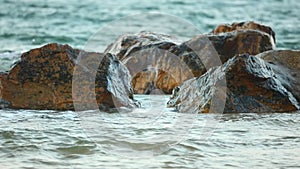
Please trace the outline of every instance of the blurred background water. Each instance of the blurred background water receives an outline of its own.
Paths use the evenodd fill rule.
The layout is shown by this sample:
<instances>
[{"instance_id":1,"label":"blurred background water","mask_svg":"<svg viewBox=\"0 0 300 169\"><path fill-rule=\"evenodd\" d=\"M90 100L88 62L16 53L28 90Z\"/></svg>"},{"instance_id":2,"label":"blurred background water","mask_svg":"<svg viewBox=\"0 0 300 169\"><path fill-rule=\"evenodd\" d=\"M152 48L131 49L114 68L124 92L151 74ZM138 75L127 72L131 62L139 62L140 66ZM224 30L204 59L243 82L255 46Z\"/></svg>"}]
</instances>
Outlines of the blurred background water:
<instances>
[{"instance_id":1,"label":"blurred background water","mask_svg":"<svg viewBox=\"0 0 300 169\"><path fill-rule=\"evenodd\" d=\"M300 5L297 0L267 0L263 1L255 0L240 0L230 1L216 0L212 1L198 0L189 0L185 1L173 0L156 0L148 1L144 0L108 1L84 0L86 1L74 0L67 1L59 0L47 0L43 1L35 0L1 0L0 11L0 52L27 50L51 42L66 43L79 48L83 47L87 40L92 35L102 26L122 17L147 12L161 12L177 16L186 19L199 28L201 32L206 33L210 31L218 24L252 20L264 24L271 26L275 31L279 48L286 48L299 49L300 45L300 20L299 13ZM164 22L163 25L168 23Z\"/></svg>"},{"instance_id":2,"label":"blurred background water","mask_svg":"<svg viewBox=\"0 0 300 169\"><path fill-rule=\"evenodd\" d=\"M200 33L208 33L218 24L252 20L272 27L276 34L277 44L278 48L300 49L300 19L299 15L300 3L296 0L267 0L263 1L255 0L238 0L230 1L216 0L212 1L198 0L189 0L185 1L173 0L156 0L148 1L144 0L108 1L84 0L86 1L74 0L67 1L59 0L47 0L43 1L35 0L0 0L0 61L4 60L5 63L9 59L1 54L7 52L22 52L52 42L65 43L78 48L83 48L89 38L104 26L123 17L130 15L139 15L148 12L160 12L176 16L185 19L199 29ZM104 34L102 41L103 48L116 39ZM152 18L157 23L163 25L173 25L166 20L159 20L159 18ZM190 30L183 27L178 30L190 34ZM7 70L7 64L1 64L0 71Z\"/></svg>"},{"instance_id":3,"label":"blurred background water","mask_svg":"<svg viewBox=\"0 0 300 169\"><path fill-rule=\"evenodd\" d=\"M250 114L228 115L219 116L202 114L195 116L195 120L188 128L179 125L178 132L172 130L174 120L179 119L180 115L170 109L165 108L165 103L168 97L150 96L135 96L145 104L129 117L118 114L109 114L103 113L97 118L90 114L91 118L100 120L104 124L115 124L111 125L102 125L94 121L94 132L88 134L80 116L75 112L69 112L14 110L0 110L0 168L253 168L300 168L300 123L299 112L279 114ZM267 0L263 1L253 0L228 1L220 0L207 1L201 0L189 0L185 1L173 0L132 0L120 1L72 0L68 1L58 0L0 0L0 71L7 71L13 63L19 59L20 53L50 42L65 43L78 48L83 48L90 37L106 24L123 17L149 12L160 12L180 17L185 19L196 26L203 33L210 32L217 24L252 20L272 27L276 34L277 48L294 49L300 49L300 18L299 14L300 4L297 0ZM151 138L161 134L174 135L177 139L184 130L186 139L178 144L173 145L157 156L145 157L141 155L143 151L154 145L164 149L163 143ZM119 156L112 152L135 150L130 156ZM103 35L103 48L114 40L109 36ZM138 144L129 139L135 137L143 139ZM160 109L164 113L156 113L152 111L154 107ZM211 134L204 139L205 127ZM163 19L161 25L173 25ZM181 32L192 33L183 28L177 27ZM209 119L218 124L206 125ZM159 18L152 19L159 23ZM145 122L141 126L141 120ZM128 122L129 119L136 119Z\"/></svg>"}]
</instances>

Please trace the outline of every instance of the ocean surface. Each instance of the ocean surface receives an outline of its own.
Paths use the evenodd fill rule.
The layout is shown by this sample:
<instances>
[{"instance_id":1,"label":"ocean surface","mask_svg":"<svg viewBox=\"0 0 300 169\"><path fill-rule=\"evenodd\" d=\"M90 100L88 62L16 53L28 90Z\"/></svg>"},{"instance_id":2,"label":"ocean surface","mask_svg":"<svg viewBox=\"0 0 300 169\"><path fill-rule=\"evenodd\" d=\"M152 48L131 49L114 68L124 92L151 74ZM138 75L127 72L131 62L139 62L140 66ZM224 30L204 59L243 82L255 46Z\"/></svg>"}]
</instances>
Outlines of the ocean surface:
<instances>
[{"instance_id":1,"label":"ocean surface","mask_svg":"<svg viewBox=\"0 0 300 169\"><path fill-rule=\"evenodd\" d=\"M243 114L194 114L188 115L176 112L172 109L165 108L169 95L137 95L134 97L142 103L142 107L130 113L115 113L111 114L91 111L86 112L18 110L0 110L0 168L102 168L235 168L300 168L300 112L287 113ZM161 32L174 35L180 39L184 40L200 33L209 33L217 24L252 20L272 27L276 34L277 49L300 49L300 3L296 0L267 0L263 1L253 0L228 1L220 0L189 0L185 1L173 0L132 0L120 1L72 0L68 1L60 0L0 0L0 72L8 71L14 63L20 59L20 53L53 42L68 44L73 47L90 50L89 41L97 41L97 51L102 51L122 33L127 32L137 33L136 30L146 30L151 27Z\"/></svg>"}]
</instances>

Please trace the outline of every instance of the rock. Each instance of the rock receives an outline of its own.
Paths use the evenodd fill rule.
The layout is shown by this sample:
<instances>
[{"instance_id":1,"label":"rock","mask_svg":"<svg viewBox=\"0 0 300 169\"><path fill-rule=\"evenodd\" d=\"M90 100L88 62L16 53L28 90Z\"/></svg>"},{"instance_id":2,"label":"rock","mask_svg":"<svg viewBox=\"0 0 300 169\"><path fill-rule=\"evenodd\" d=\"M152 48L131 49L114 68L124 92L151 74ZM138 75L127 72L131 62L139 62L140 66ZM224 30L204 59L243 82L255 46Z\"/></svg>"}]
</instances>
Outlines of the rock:
<instances>
[{"instance_id":1,"label":"rock","mask_svg":"<svg viewBox=\"0 0 300 169\"><path fill-rule=\"evenodd\" d=\"M174 87L193 77L197 77L205 73L209 68L220 65L232 57L237 54L242 54L246 53L254 55L265 51L273 49L273 47L269 36L261 32L253 30L242 30L234 32L229 32L224 34L212 35L199 35L186 42L179 44L177 40L169 36L147 32L131 35L125 35L121 37L114 43L109 46L106 51L117 55L129 70L133 78L132 83L134 93L143 94L150 94L152 90L158 89L165 94L170 94Z\"/></svg>"},{"instance_id":2,"label":"rock","mask_svg":"<svg viewBox=\"0 0 300 169\"><path fill-rule=\"evenodd\" d=\"M150 70L146 70L136 74L134 78L132 79L132 83L135 84L133 88L134 88L135 93L140 94L158 94L171 93L173 88L174 88L179 85L177 81L170 75L166 72L162 70L154 71Z\"/></svg>"},{"instance_id":3,"label":"rock","mask_svg":"<svg viewBox=\"0 0 300 169\"><path fill-rule=\"evenodd\" d=\"M209 39L213 45L220 56L222 63L224 63L229 59L233 57L238 54L246 54L255 55L265 51L271 50L275 48L269 36L265 34L258 31L252 30L238 30L240 31L229 32L224 34L212 35L208 36Z\"/></svg>"},{"instance_id":4,"label":"rock","mask_svg":"<svg viewBox=\"0 0 300 169\"><path fill-rule=\"evenodd\" d=\"M221 33L230 32L238 30L257 30L265 33L271 36L275 44L276 39L275 38L275 33L272 29L271 27L264 25L256 23L252 21L248 21L250 22L237 22L230 24L222 24L217 26L212 32L212 33L217 34Z\"/></svg>"},{"instance_id":5,"label":"rock","mask_svg":"<svg viewBox=\"0 0 300 169\"><path fill-rule=\"evenodd\" d=\"M250 56L246 54L233 57L221 66L211 69L200 77L191 79L185 82L181 86L174 88L172 96L168 102L168 107L175 107L175 109L181 112L188 112L192 113L196 112L203 113L209 113L212 104L214 109L219 106L222 109L222 102L224 106L223 113L252 113L275 112L287 112L294 111L299 109L299 104L296 99L292 94L292 93L285 88L279 78L277 78L273 70L261 59L254 56ZM227 97L222 97L223 95Z\"/></svg>"},{"instance_id":6,"label":"rock","mask_svg":"<svg viewBox=\"0 0 300 169\"><path fill-rule=\"evenodd\" d=\"M0 75L1 89L1 100L6 103L6 107L17 109L43 109L66 110L74 110L74 103L81 106L76 106L83 109L90 109L89 105L96 102L101 110L108 110L112 108L117 108L121 106L131 107L135 106L132 95L132 89L128 81L131 79L128 71L125 66L120 63L113 55L109 54L90 53L71 48L70 46L53 43L44 46L40 48L34 49L22 54L21 59L8 73L4 73Z\"/></svg>"},{"instance_id":7,"label":"rock","mask_svg":"<svg viewBox=\"0 0 300 169\"><path fill-rule=\"evenodd\" d=\"M199 35L194 37L190 40L183 43L179 45L173 46L169 51L181 57L187 65L194 65L189 67L194 71L192 72L196 75L195 77L199 76L206 72L208 68L220 65L228 60L238 54L246 54L255 55L260 53L266 51L274 49L269 36L265 34L258 31L252 30L238 30L240 31L229 32L222 34L212 35L214 34L203 35Z\"/></svg>"},{"instance_id":8,"label":"rock","mask_svg":"<svg viewBox=\"0 0 300 169\"><path fill-rule=\"evenodd\" d=\"M133 78L132 81L132 85L135 93L142 94L152 94L158 92L151 92L154 90L160 90L159 94L166 93L171 93L173 88L181 83L181 82L193 77L195 72L190 70L189 66L193 66L196 71L200 65L194 61L192 57L187 57L183 55L179 57L168 50L172 47L181 43L176 38L166 35L149 32L141 32L141 33L129 35L125 35L121 37L114 43L109 46L104 52L115 54L126 66L129 70Z\"/></svg>"},{"instance_id":9,"label":"rock","mask_svg":"<svg viewBox=\"0 0 300 169\"><path fill-rule=\"evenodd\" d=\"M131 78L130 74L128 70L114 55L110 54L103 54L86 52L82 52L81 57L77 59L77 64L74 70L73 75L73 86L72 90L73 96L73 100L76 110L97 109L108 111L115 111L115 108L119 108L123 107L130 108L138 107L139 103L133 99L133 91L131 85Z\"/></svg>"},{"instance_id":10,"label":"rock","mask_svg":"<svg viewBox=\"0 0 300 169\"><path fill-rule=\"evenodd\" d=\"M180 41L174 37L167 35L157 33L149 32L139 32L141 33L133 34L126 34L120 37L113 43L108 46L104 52L104 53L108 53L115 54L119 60L123 60L128 57L133 53L145 49L154 47L160 49L164 50L168 50L170 47L180 43Z\"/></svg>"},{"instance_id":11,"label":"rock","mask_svg":"<svg viewBox=\"0 0 300 169\"><path fill-rule=\"evenodd\" d=\"M275 73L277 78L281 81L283 85L287 90L291 91L298 101L299 103L300 101L300 51L292 50L271 50L273 51L268 51L260 54L256 56L266 61L268 65L269 66L273 69Z\"/></svg>"}]
</instances>

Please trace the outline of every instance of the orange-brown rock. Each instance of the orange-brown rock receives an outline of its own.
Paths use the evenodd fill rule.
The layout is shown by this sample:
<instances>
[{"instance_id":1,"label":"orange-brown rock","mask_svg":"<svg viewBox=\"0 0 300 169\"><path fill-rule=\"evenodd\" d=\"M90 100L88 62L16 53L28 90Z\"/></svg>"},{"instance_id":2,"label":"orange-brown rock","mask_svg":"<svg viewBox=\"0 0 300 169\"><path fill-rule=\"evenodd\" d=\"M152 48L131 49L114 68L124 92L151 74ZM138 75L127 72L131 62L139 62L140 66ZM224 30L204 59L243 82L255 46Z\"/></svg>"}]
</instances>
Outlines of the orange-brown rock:
<instances>
[{"instance_id":1,"label":"orange-brown rock","mask_svg":"<svg viewBox=\"0 0 300 169\"><path fill-rule=\"evenodd\" d=\"M283 86L281 79L276 76L272 68L261 59L254 56L244 55L240 55L230 59L221 66L210 70L200 77L191 79L185 82L180 86L174 89L173 94L168 103L168 107L175 107L175 109L181 112L187 112L192 113L196 112L201 113L249 113L282 112L289 112L299 110L299 103L290 91ZM221 112L210 111L210 109L217 110L219 105L222 109L222 102L224 106ZM222 98L222 92L226 96Z\"/></svg>"},{"instance_id":2,"label":"orange-brown rock","mask_svg":"<svg viewBox=\"0 0 300 169\"><path fill-rule=\"evenodd\" d=\"M179 56L175 55L167 50L162 50L155 47L144 49L133 53L127 58L123 60L123 62L130 72L132 77L133 77L132 84L135 93L144 94L148 94L153 93L152 90L161 90L161 93L171 93L173 88L178 85L182 82L190 78L194 77L193 70L197 70L201 68L201 63L200 59L195 58L193 61L191 56L189 56L191 62L195 63L194 69L189 68L194 65L189 65L183 60L188 57L185 55Z\"/></svg>"},{"instance_id":3,"label":"orange-brown rock","mask_svg":"<svg viewBox=\"0 0 300 169\"><path fill-rule=\"evenodd\" d=\"M276 41L275 37L275 33L272 29L271 27L264 25L256 23L252 21L248 21L250 22L237 22L230 24L222 24L217 26L212 32L212 33L217 34L221 33L230 32L238 30L256 30L267 33L268 34L271 36L274 42Z\"/></svg>"},{"instance_id":4,"label":"orange-brown rock","mask_svg":"<svg viewBox=\"0 0 300 169\"><path fill-rule=\"evenodd\" d=\"M179 45L173 46L169 51L180 57L183 61L188 67L195 77L199 77L212 67L219 66L238 54L246 54L255 55L265 51L272 50L273 48L272 42L269 36L265 34L258 31L252 30L238 30L240 31L228 32L223 34L211 35L213 34L205 35L200 35L195 37L190 40ZM179 84L180 84L184 81L180 81Z\"/></svg>"},{"instance_id":5,"label":"orange-brown rock","mask_svg":"<svg viewBox=\"0 0 300 169\"><path fill-rule=\"evenodd\" d=\"M173 88L174 88L180 84L170 75L166 72L161 70L156 71L146 70L140 72L136 74L132 80L134 92L138 94L158 94L171 93Z\"/></svg>"},{"instance_id":6,"label":"orange-brown rock","mask_svg":"<svg viewBox=\"0 0 300 169\"><path fill-rule=\"evenodd\" d=\"M87 109L92 108L88 106L94 102L98 105L100 109L105 110L121 106L133 107L134 103L132 99L132 91L131 86L125 86L130 83L115 83L115 81L128 81L131 79L128 71L113 55L107 55L96 53L90 53L71 48L70 46L53 43L44 46L40 48L34 49L22 54L21 59L8 73L4 73L0 75L1 91L1 102L5 107L19 109L43 109L66 110L74 110L74 103L77 103L78 108ZM74 84L74 79L78 82Z\"/></svg>"},{"instance_id":7,"label":"orange-brown rock","mask_svg":"<svg viewBox=\"0 0 300 169\"><path fill-rule=\"evenodd\" d=\"M267 51L256 56L259 57L267 62L269 66L273 69L275 73L277 78L282 82L283 86L293 94L300 103L300 51L298 50L273 50L271 51Z\"/></svg>"},{"instance_id":8,"label":"orange-brown rock","mask_svg":"<svg viewBox=\"0 0 300 169\"><path fill-rule=\"evenodd\" d=\"M209 39L213 45L220 56L222 63L226 62L229 59L238 54L246 54L255 55L260 53L266 51L274 49L274 47L272 43L272 41L269 36L259 31L251 30L239 30L232 32L228 32L224 34L212 35L208 36Z\"/></svg>"},{"instance_id":9,"label":"orange-brown rock","mask_svg":"<svg viewBox=\"0 0 300 169\"><path fill-rule=\"evenodd\" d=\"M220 65L235 55L248 53L254 55L269 50L273 49L272 43L269 35L256 30L238 30L240 31L230 32L223 34L213 35L213 34L197 36L188 41L178 45L178 41L166 35L144 32L132 35L125 35L121 37L114 43L107 48L105 52L110 52L118 56L129 70L133 79L132 83L135 93L143 94L147 94L151 93L150 89L153 90L158 89L167 94L170 94L175 85L179 85L186 80L193 77L197 77L206 72L206 70L217 65ZM162 74L159 72L165 72Z\"/></svg>"},{"instance_id":10,"label":"orange-brown rock","mask_svg":"<svg viewBox=\"0 0 300 169\"><path fill-rule=\"evenodd\" d=\"M199 59L184 55L178 56L168 50L179 43L177 39L171 36L147 32L141 32L141 33L130 35L125 35L121 37L114 43L109 46L106 50L106 52L112 53L119 57L129 70L133 78L132 85L135 93L142 94L147 94L154 93L151 91L157 89L162 90L158 93L171 93L172 89L183 81L193 77L195 72L196 74L198 70L202 70L201 66L201 62ZM188 68L192 65L194 69Z\"/></svg>"}]
</instances>

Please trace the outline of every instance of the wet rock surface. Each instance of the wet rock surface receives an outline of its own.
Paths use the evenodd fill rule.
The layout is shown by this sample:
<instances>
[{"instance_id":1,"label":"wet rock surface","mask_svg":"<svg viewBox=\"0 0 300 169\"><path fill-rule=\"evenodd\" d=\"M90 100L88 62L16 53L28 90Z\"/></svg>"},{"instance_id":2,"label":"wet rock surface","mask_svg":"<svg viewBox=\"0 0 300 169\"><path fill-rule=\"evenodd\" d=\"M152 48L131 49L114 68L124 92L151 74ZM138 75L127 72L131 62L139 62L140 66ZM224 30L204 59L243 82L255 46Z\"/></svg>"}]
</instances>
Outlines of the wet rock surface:
<instances>
[{"instance_id":1,"label":"wet rock surface","mask_svg":"<svg viewBox=\"0 0 300 169\"><path fill-rule=\"evenodd\" d=\"M155 47L156 48L164 50L168 50L171 47L177 44L180 44L180 40L173 37L169 35L167 35L151 32L139 32L141 33L133 34L126 34L120 37L113 43L108 46L104 52L104 53L108 53L115 54L119 60L123 60L127 58L133 53L141 50Z\"/></svg>"},{"instance_id":2,"label":"wet rock surface","mask_svg":"<svg viewBox=\"0 0 300 169\"><path fill-rule=\"evenodd\" d=\"M218 106L222 112L216 112L219 113L254 113L277 112L289 112L299 109L299 104L293 94L284 87L280 80L275 75L274 71L261 59L255 56L243 55L239 55L229 60L221 66L210 70L200 77L191 79L185 82L180 86L174 89L173 94L168 103L168 107L175 107L175 109L181 112L198 113L209 113L213 104L214 110ZM222 103L224 107L223 111Z\"/></svg>"},{"instance_id":3,"label":"wet rock surface","mask_svg":"<svg viewBox=\"0 0 300 169\"><path fill-rule=\"evenodd\" d=\"M122 36L113 43L107 47L104 54L84 51L73 48L67 45L62 45L54 43L30 51L22 54L21 61L17 62L9 72L0 73L0 108L30 109L83 110L100 109L106 111L114 111L118 108L123 107L131 108L138 107L139 103L133 99L133 93L142 94L173 94L168 103L168 107L175 107L178 111L192 113L241 113L254 112L258 113L269 112L288 112L298 110L300 99L299 81L300 63L300 52L288 50L275 50L275 33L270 27L253 22L242 22L217 26L211 33L196 36L187 41L183 42L171 36L150 32L142 32L135 34L127 34Z\"/></svg>"},{"instance_id":4,"label":"wet rock surface","mask_svg":"<svg viewBox=\"0 0 300 169\"><path fill-rule=\"evenodd\" d=\"M212 32L212 33L217 34L221 33L230 32L238 30L257 30L265 33L271 36L275 44L275 40L276 41L275 37L275 33L272 29L271 27L257 23L252 21L247 21L249 22L237 22L230 24L222 24L217 26Z\"/></svg>"},{"instance_id":5,"label":"wet rock surface","mask_svg":"<svg viewBox=\"0 0 300 169\"><path fill-rule=\"evenodd\" d=\"M280 80L285 88L292 92L292 93L300 103L300 51L294 50L272 50L274 51L270 51L262 53L256 56L262 59L273 69L275 73L277 78L280 79Z\"/></svg>"},{"instance_id":6,"label":"wet rock surface","mask_svg":"<svg viewBox=\"0 0 300 169\"><path fill-rule=\"evenodd\" d=\"M126 35L122 36L118 39L104 51L115 54L126 66L129 70L133 78L132 83L134 93L143 94L148 94L153 93L152 90L159 90L161 94L164 93L170 94L173 88L186 80L195 76L194 73L199 74L198 72L204 70L201 67L201 62L197 58L185 55L178 56L169 50L173 47L180 44L180 41L174 37L168 35L164 35L151 32L139 32L141 33Z\"/></svg>"},{"instance_id":7,"label":"wet rock surface","mask_svg":"<svg viewBox=\"0 0 300 169\"><path fill-rule=\"evenodd\" d=\"M21 59L9 72L0 74L1 90L1 99L4 106L9 108L22 109L43 109L66 110L74 110L74 106L73 101L84 106L80 107L83 109L89 109L88 104L96 102L101 110L106 110L120 106L134 107L134 102L132 99L132 90L130 84L126 83L110 83L113 81L128 81L130 77L128 70L112 55L108 54L90 53L74 49L67 45L54 44L46 45L40 48L34 49L22 54ZM74 75L80 83L75 84L72 92L72 83ZM90 63L95 65L89 65L83 63ZM72 72L76 69L75 74ZM89 89L85 88L89 85Z\"/></svg>"},{"instance_id":8,"label":"wet rock surface","mask_svg":"<svg viewBox=\"0 0 300 169\"><path fill-rule=\"evenodd\" d=\"M177 40L171 36L152 33L150 32L143 32L131 35L125 35L121 37L114 43L109 46L105 51L116 54L128 68L134 80L132 82L134 92L140 94L150 94L149 89L153 90L158 89L166 94L170 94L174 86L180 85L184 81L193 77L197 77L205 73L209 68L220 65L235 55L248 53L254 55L269 50L273 49L273 45L268 34L253 30L240 30L235 32L228 32L224 34L213 35L213 34L197 36L186 42L179 44ZM164 78L159 78L162 72L164 72Z\"/></svg>"},{"instance_id":9,"label":"wet rock surface","mask_svg":"<svg viewBox=\"0 0 300 169\"><path fill-rule=\"evenodd\" d=\"M269 36L258 31L252 30L240 30L242 31L229 32L225 34L217 35L212 35L208 37L211 42L214 46L217 52L219 53L222 63L226 62L229 59L238 54L246 54L255 55L260 53L266 51L274 49L274 47L271 41Z\"/></svg>"},{"instance_id":10,"label":"wet rock surface","mask_svg":"<svg viewBox=\"0 0 300 169\"><path fill-rule=\"evenodd\" d=\"M135 93L144 94L150 94L152 90L158 89L163 93L171 93L172 89L186 80L193 77L195 72L182 60L186 57L179 57L170 52L165 50L161 50L154 47L146 50L142 50L135 53L125 60L123 62L129 70L133 78L132 83L133 88ZM198 60L192 60L192 57L188 57L191 59L187 59L192 63ZM194 68L198 69L200 65L195 64Z\"/></svg>"},{"instance_id":11,"label":"wet rock surface","mask_svg":"<svg viewBox=\"0 0 300 169\"><path fill-rule=\"evenodd\" d=\"M180 84L167 72L161 70L157 71L146 70L136 74L134 78L132 79L132 83L135 84L134 87L135 93L142 94L158 94L171 93L173 89L174 88Z\"/></svg>"}]
</instances>

